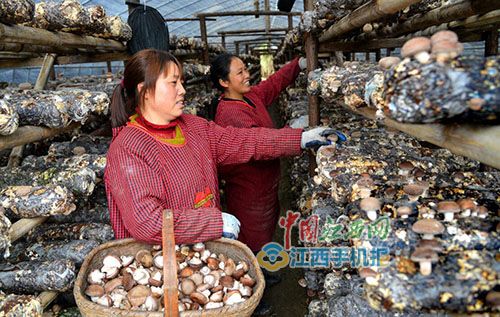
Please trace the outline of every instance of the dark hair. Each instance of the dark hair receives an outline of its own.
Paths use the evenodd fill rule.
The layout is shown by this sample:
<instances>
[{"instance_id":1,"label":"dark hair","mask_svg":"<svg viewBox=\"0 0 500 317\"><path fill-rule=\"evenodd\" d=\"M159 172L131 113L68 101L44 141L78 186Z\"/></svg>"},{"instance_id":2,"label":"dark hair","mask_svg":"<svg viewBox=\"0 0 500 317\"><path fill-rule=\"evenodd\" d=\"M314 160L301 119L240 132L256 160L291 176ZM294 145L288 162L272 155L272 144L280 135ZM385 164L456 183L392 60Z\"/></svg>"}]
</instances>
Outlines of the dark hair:
<instances>
[{"instance_id":1,"label":"dark hair","mask_svg":"<svg viewBox=\"0 0 500 317\"><path fill-rule=\"evenodd\" d=\"M130 60L126 63L123 79L121 83L115 87L111 102L111 121L112 127L118 127L126 124L130 116L135 112L135 108L143 104L145 95L147 91L154 93L157 80L159 76L167 71L167 65L174 62L179 68L180 74L182 74L182 66L176 58L171 54L167 52L154 49L147 49L138 52L132 56ZM139 95L137 87L141 83L143 83L143 88Z\"/></svg>"},{"instance_id":2,"label":"dark hair","mask_svg":"<svg viewBox=\"0 0 500 317\"><path fill-rule=\"evenodd\" d=\"M212 62L210 66L210 78L214 87L219 91L224 92L224 87L221 86L219 82L220 79L224 80L228 80L230 71L230 65L233 58L237 57L236 55L224 53L217 56ZM209 105L207 112L207 120L214 120L216 114L217 108L219 101L219 96L214 97Z\"/></svg>"},{"instance_id":3,"label":"dark hair","mask_svg":"<svg viewBox=\"0 0 500 317\"><path fill-rule=\"evenodd\" d=\"M222 92L224 92L224 87L221 86L219 82L220 79L224 80L228 80L228 76L230 72L230 68L231 60L237 56L231 54L225 53L217 56L212 62L210 66L210 78L215 88L216 88Z\"/></svg>"}]
</instances>

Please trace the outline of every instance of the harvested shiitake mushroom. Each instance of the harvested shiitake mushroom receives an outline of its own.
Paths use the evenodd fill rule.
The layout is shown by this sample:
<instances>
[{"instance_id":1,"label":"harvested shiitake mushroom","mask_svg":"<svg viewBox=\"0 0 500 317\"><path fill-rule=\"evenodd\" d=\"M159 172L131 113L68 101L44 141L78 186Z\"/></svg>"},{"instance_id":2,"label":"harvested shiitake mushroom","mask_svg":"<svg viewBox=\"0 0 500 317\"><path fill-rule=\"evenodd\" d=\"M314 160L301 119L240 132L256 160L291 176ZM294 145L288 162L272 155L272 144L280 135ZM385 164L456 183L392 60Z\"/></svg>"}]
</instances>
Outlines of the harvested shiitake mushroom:
<instances>
[{"instance_id":1,"label":"harvested shiitake mushroom","mask_svg":"<svg viewBox=\"0 0 500 317\"><path fill-rule=\"evenodd\" d=\"M145 249L142 249L137 252L135 256L136 261L146 268L150 268L153 264L153 258L150 251Z\"/></svg>"},{"instance_id":2,"label":"harvested shiitake mushroom","mask_svg":"<svg viewBox=\"0 0 500 317\"><path fill-rule=\"evenodd\" d=\"M127 297L127 298L134 307L138 307L142 305L146 300L146 299L150 294L151 296L151 292L150 288L144 285L137 285L128 292Z\"/></svg>"}]
</instances>

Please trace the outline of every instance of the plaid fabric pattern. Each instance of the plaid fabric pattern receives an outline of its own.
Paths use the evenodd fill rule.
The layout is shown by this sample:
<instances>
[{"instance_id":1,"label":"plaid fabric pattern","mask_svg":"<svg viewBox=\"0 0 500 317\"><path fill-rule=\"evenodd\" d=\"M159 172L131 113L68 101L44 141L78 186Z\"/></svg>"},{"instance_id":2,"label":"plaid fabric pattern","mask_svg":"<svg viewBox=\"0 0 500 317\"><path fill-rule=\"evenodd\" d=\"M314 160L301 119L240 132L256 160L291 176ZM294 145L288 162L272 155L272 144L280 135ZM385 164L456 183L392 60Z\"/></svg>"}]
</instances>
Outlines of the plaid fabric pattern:
<instances>
[{"instance_id":1,"label":"plaid fabric pattern","mask_svg":"<svg viewBox=\"0 0 500 317\"><path fill-rule=\"evenodd\" d=\"M192 243L219 238L222 234L222 219L220 209L218 190L217 165L237 164L246 162L253 158L258 159L272 159L280 156L297 154L300 150L301 131L293 129L272 130L268 129L246 129L224 128L198 117L190 115L182 115L178 120L178 124L183 131L186 141L183 146L164 144L140 129L130 126L114 129L114 137L107 155L107 164L105 172L105 183L111 220L116 238L132 237L150 243L161 243L162 210L172 208L174 215L174 231L177 243ZM214 196L208 207L194 208L197 193L204 191L208 187Z\"/></svg>"},{"instance_id":2,"label":"plaid fabric pattern","mask_svg":"<svg viewBox=\"0 0 500 317\"><path fill-rule=\"evenodd\" d=\"M228 212L233 214L241 221L241 229L238 239L249 246L254 251L259 251L263 245L271 241L279 216L279 207L278 194L280 174L280 163L278 159L263 161L253 161L243 164L223 166L219 169L221 176L226 182L226 195ZM230 126L242 128L260 127L275 128L267 109L285 88L294 82L300 71L298 64L298 58L296 58L267 79L251 89L249 93L245 95L256 106L254 108L242 101L221 99L217 108L215 122L222 126Z\"/></svg>"}]
</instances>

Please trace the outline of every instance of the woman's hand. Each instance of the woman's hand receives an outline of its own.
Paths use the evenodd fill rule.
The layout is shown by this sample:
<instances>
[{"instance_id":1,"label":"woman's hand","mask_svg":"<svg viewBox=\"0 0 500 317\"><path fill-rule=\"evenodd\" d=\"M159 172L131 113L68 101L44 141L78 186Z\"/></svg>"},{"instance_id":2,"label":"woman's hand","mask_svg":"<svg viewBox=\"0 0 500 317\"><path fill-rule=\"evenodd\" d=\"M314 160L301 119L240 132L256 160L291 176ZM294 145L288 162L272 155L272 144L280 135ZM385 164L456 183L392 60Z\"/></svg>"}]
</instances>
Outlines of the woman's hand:
<instances>
[{"instance_id":1,"label":"woman's hand","mask_svg":"<svg viewBox=\"0 0 500 317\"><path fill-rule=\"evenodd\" d=\"M337 130L326 127L317 127L307 131L302 132L301 143L301 149L312 148L317 148L324 145L330 145L333 143L340 143L346 141L346 136L341 132ZM331 135L335 135L334 137L330 137Z\"/></svg>"},{"instance_id":2,"label":"woman's hand","mask_svg":"<svg viewBox=\"0 0 500 317\"><path fill-rule=\"evenodd\" d=\"M239 220L234 216L230 214L223 212L222 213L223 227L223 231L222 236L226 238L235 239L237 239L240 231L240 226L241 224Z\"/></svg>"}]
</instances>

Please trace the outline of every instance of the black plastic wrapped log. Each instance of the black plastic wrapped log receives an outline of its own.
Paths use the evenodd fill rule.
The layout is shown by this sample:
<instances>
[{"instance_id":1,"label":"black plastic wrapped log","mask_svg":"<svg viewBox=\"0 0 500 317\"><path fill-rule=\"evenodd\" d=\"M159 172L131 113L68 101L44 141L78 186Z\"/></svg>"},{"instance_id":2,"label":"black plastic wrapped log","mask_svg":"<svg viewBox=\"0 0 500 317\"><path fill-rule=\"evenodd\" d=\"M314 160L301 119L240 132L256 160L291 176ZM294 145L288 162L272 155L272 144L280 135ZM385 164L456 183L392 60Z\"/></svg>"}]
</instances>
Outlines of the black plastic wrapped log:
<instances>
[{"instance_id":1,"label":"black plastic wrapped log","mask_svg":"<svg viewBox=\"0 0 500 317\"><path fill-rule=\"evenodd\" d=\"M9 249L11 245L10 233L9 233L11 226L12 225L10 220L5 216L3 206L2 208L0 204L0 255L8 256L9 253Z\"/></svg>"},{"instance_id":2,"label":"black plastic wrapped log","mask_svg":"<svg viewBox=\"0 0 500 317\"><path fill-rule=\"evenodd\" d=\"M75 266L72 261L63 259L57 259L50 261L33 261L21 262L14 265L6 263L0 266L0 289L6 292L27 293L33 293L45 291L53 291L62 292L70 289L73 285L76 275Z\"/></svg>"},{"instance_id":3,"label":"black plastic wrapped log","mask_svg":"<svg viewBox=\"0 0 500 317\"><path fill-rule=\"evenodd\" d=\"M100 243L94 240L90 240L80 239L82 240L60 241L45 241L32 244L25 249L23 254L21 260L26 261L31 261L35 260L40 261L48 261L60 259L67 259L73 261L78 268L82 264L87 254L100 244Z\"/></svg>"},{"instance_id":4,"label":"black plastic wrapped log","mask_svg":"<svg viewBox=\"0 0 500 317\"><path fill-rule=\"evenodd\" d=\"M107 114L109 105L109 99L105 93L88 91L79 89L66 89L58 91L36 91L32 90L24 91L10 91L5 90L0 93L5 101L9 103L19 115L19 125L25 125L46 126L52 128L60 128L68 126L72 121L85 123L91 113L102 114Z\"/></svg>"},{"instance_id":5,"label":"black plastic wrapped log","mask_svg":"<svg viewBox=\"0 0 500 317\"><path fill-rule=\"evenodd\" d=\"M95 35L99 37L111 39L115 39L121 41L129 41L132 37L132 30L128 24L122 21L122 19L118 16L106 16L105 19L104 32Z\"/></svg>"},{"instance_id":6,"label":"black plastic wrapped log","mask_svg":"<svg viewBox=\"0 0 500 317\"><path fill-rule=\"evenodd\" d=\"M30 295L26 295L6 294L0 291L0 315L5 316L42 316L43 308L39 300L34 296Z\"/></svg>"},{"instance_id":7,"label":"black plastic wrapped log","mask_svg":"<svg viewBox=\"0 0 500 317\"><path fill-rule=\"evenodd\" d=\"M55 214L68 214L76 209L73 195L68 189L55 185L51 184L44 186L11 186L0 191L0 200L4 208L8 209L20 217L27 218L31 218L43 216L49 216Z\"/></svg>"},{"instance_id":8,"label":"black plastic wrapped log","mask_svg":"<svg viewBox=\"0 0 500 317\"><path fill-rule=\"evenodd\" d=\"M93 192L96 182L96 173L91 169L87 167L66 167L54 166L42 171L32 170L24 168L0 168L0 174L4 176L0 181L0 189L9 186L21 186L25 185L32 186L44 186L50 184L58 185L69 189L72 193L81 198L89 197Z\"/></svg>"},{"instance_id":9,"label":"black plastic wrapped log","mask_svg":"<svg viewBox=\"0 0 500 317\"><path fill-rule=\"evenodd\" d=\"M10 102L5 101L0 99L0 135L9 135L13 133L17 130L19 123L19 117L14 107L11 106Z\"/></svg>"},{"instance_id":10,"label":"black plastic wrapped log","mask_svg":"<svg viewBox=\"0 0 500 317\"><path fill-rule=\"evenodd\" d=\"M108 209L106 205L98 205L93 208L89 209L90 208L80 207L69 215L57 215L51 216L48 220L49 222L60 223L82 223L80 222L110 224L110 217Z\"/></svg>"},{"instance_id":11,"label":"black plastic wrapped log","mask_svg":"<svg viewBox=\"0 0 500 317\"><path fill-rule=\"evenodd\" d=\"M59 3L50 0L48 1L42 1L37 3L35 9L35 14L33 23L28 23L28 25L37 28L53 31L58 31L63 28L63 24L64 18L62 13L59 7Z\"/></svg>"},{"instance_id":12,"label":"black plastic wrapped log","mask_svg":"<svg viewBox=\"0 0 500 317\"><path fill-rule=\"evenodd\" d=\"M63 17L62 21L63 25L62 31L66 32L77 33L84 33L86 30L86 26L91 23L89 12L82 6L78 0L63 0L58 7L61 12Z\"/></svg>"},{"instance_id":13,"label":"black plastic wrapped log","mask_svg":"<svg viewBox=\"0 0 500 317\"><path fill-rule=\"evenodd\" d=\"M58 142L54 142L50 145L47 156L55 159L66 158L70 157L74 155L91 154L100 154L102 155L107 153L111 140L111 138L107 137L99 137L87 135L79 135L70 141Z\"/></svg>"},{"instance_id":14,"label":"black plastic wrapped log","mask_svg":"<svg viewBox=\"0 0 500 317\"><path fill-rule=\"evenodd\" d=\"M34 16L35 9L35 5L34 1L30 0L4 0L0 2L0 22L10 24L19 24L33 20Z\"/></svg>"},{"instance_id":15,"label":"black plastic wrapped log","mask_svg":"<svg viewBox=\"0 0 500 317\"><path fill-rule=\"evenodd\" d=\"M86 8L89 15L90 23L86 26L85 26L88 33L91 34L98 34L103 33L105 29L106 17L105 8L100 5L94 5L96 6L91 6Z\"/></svg>"},{"instance_id":16,"label":"black plastic wrapped log","mask_svg":"<svg viewBox=\"0 0 500 317\"><path fill-rule=\"evenodd\" d=\"M494 309L486 303L485 298L487 292L495 288L498 283L499 262L495 260L495 252L471 250L468 251L456 252L440 257L438 262L433 264L432 272L429 276L424 276L418 272L418 265L405 258L395 258L388 267L379 270L379 276L376 285L364 285L369 304L375 309L405 312L409 310L429 311L442 310L460 313L469 313L490 312Z\"/></svg>"},{"instance_id":17,"label":"black plastic wrapped log","mask_svg":"<svg viewBox=\"0 0 500 317\"><path fill-rule=\"evenodd\" d=\"M25 239L28 241L35 242L40 242L48 240L72 240L81 239L94 240L103 243L111 240L115 237L113 231L110 225L101 223L70 223L66 224L50 223L45 223L29 231Z\"/></svg>"}]
</instances>

